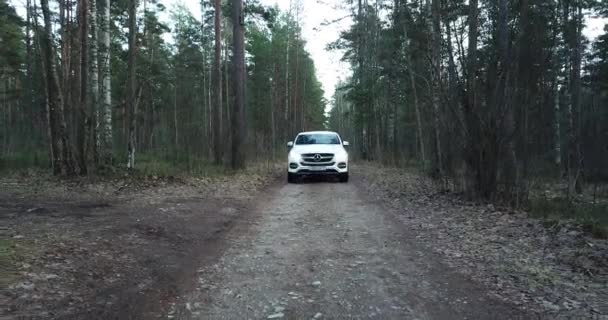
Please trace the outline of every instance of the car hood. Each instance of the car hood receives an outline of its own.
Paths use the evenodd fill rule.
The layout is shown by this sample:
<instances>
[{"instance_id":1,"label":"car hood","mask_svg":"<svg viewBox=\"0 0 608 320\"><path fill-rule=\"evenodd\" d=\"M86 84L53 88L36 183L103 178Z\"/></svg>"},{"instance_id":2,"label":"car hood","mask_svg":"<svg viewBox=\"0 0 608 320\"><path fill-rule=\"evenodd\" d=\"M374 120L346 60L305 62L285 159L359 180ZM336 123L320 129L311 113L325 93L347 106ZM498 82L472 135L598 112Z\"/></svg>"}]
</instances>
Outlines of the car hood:
<instances>
[{"instance_id":1,"label":"car hood","mask_svg":"<svg viewBox=\"0 0 608 320\"><path fill-rule=\"evenodd\" d=\"M344 151L344 147L339 144L317 144L313 145L296 145L292 148L292 152L299 154L314 153L338 153Z\"/></svg>"}]
</instances>

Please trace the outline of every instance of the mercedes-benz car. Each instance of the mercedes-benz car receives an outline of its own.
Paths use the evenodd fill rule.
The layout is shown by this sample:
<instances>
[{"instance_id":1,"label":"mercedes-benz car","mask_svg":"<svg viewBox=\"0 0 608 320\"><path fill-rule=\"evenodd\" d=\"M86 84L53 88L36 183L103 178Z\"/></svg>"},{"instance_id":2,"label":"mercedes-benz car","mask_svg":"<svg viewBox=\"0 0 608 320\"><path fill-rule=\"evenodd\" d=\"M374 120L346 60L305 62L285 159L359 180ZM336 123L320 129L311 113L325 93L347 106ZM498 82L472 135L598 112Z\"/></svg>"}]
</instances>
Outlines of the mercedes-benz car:
<instances>
[{"instance_id":1,"label":"mercedes-benz car","mask_svg":"<svg viewBox=\"0 0 608 320\"><path fill-rule=\"evenodd\" d=\"M287 145L290 150L288 156L288 183L294 183L304 176L326 175L333 176L337 176L340 182L348 182L349 177L348 172L348 154L345 147L350 145L348 141L343 141L339 135L335 132L327 131L312 131L308 132L302 132L297 135L294 141L290 141Z\"/></svg>"}]
</instances>

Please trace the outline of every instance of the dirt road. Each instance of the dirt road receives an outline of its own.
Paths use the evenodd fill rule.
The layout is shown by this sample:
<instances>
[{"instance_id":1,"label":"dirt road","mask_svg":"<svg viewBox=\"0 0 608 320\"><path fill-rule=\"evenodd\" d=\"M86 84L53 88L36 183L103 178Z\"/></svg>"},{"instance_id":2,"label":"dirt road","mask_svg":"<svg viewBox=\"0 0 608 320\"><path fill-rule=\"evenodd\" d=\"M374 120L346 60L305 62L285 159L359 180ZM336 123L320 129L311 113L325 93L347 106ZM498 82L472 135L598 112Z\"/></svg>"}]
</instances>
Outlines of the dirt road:
<instances>
[{"instance_id":1,"label":"dirt road","mask_svg":"<svg viewBox=\"0 0 608 320\"><path fill-rule=\"evenodd\" d=\"M0 290L0 319L380 319L608 319L608 240L592 238L573 223L565 223L550 227L523 212L463 200L457 195L440 191L433 181L415 172L400 169L363 165L353 168L352 182L345 184L327 181L290 184L276 177L284 169L269 167L227 176L201 178L159 179L155 177L93 181L78 179L67 181L46 177L19 177L0 179L0 286L9 290Z\"/></svg>"},{"instance_id":2,"label":"dirt road","mask_svg":"<svg viewBox=\"0 0 608 320\"><path fill-rule=\"evenodd\" d=\"M169 318L190 319L497 319L532 318L515 307L496 300L476 284L443 264L440 258L418 243L391 211L364 193L357 178L350 184L320 182L284 185L271 190L259 203L256 212L232 231L227 240L228 248L217 262L201 268L198 272L198 288L170 311Z\"/></svg>"}]
</instances>

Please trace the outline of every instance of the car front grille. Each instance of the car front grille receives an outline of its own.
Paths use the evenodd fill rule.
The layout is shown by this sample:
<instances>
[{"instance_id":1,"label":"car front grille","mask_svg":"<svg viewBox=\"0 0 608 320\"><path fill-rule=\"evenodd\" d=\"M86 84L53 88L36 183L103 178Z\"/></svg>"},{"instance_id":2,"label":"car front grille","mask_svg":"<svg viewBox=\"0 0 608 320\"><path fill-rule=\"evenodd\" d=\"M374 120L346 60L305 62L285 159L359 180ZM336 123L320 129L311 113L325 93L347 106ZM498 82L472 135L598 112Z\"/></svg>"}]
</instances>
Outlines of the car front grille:
<instances>
[{"instance_id":1,"label":"car front grille","mask_svg":"<svg viewBox=\"0 0 608 320\"><path fill-rule=\"evenodd\" d=\"M334 162L324 163L314 162L316 163L305 162L301 162L299 163L303 166L315 167L332 166L336 163Z\"/></svg>"},{"instance_id":2,"label":"car front grille","mask_svg":"<svg viewBox=\"0 0 608 320\"><path fill-rule=\"evenodd\" d=\"M310 153L306 154L301 154L303 162L310 163L324 163L324 165L328 165L327 163L333 160L334 156L334 154L330 153Z\"/></svg>"}]
</instances>

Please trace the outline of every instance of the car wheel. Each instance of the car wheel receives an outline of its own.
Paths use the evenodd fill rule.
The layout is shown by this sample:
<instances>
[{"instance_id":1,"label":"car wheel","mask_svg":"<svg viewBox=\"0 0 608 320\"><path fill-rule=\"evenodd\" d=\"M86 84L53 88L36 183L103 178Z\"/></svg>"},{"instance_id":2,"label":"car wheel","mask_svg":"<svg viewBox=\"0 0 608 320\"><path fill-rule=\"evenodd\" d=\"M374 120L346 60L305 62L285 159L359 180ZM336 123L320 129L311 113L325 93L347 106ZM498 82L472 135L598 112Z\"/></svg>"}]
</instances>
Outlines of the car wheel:
<instances>
[{"instance_id":1,"label":"car wheel","mask_svg":"<svg viewBox=\"0 0 608 320\"><path fill-rule=\"evenodd\" d=\"M349 178L349 177L348 173L343 173L339 175L339 180L341 183L345 183L348 182Z\"/></svg>"},{"instance_id":2,"label":"car wheel","mask_svg":"<svg viewBox=\"0 0 608 320\"><path fill-rule=\"evenodd\" d=\"M288 183L296 183L297 181L297 176L295 174L291 173L288 172L288 174L287 179Z\"/></svg>"}]
</instances>

